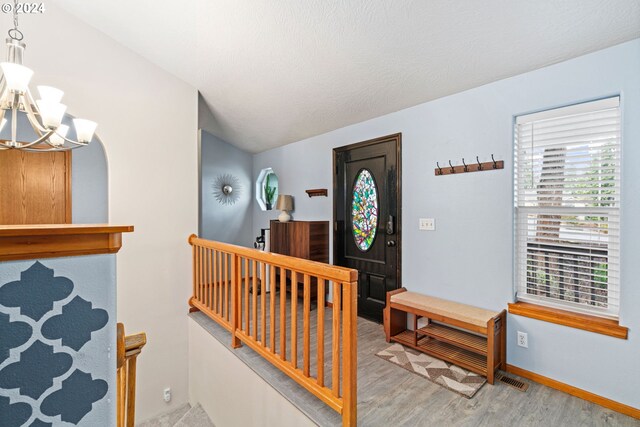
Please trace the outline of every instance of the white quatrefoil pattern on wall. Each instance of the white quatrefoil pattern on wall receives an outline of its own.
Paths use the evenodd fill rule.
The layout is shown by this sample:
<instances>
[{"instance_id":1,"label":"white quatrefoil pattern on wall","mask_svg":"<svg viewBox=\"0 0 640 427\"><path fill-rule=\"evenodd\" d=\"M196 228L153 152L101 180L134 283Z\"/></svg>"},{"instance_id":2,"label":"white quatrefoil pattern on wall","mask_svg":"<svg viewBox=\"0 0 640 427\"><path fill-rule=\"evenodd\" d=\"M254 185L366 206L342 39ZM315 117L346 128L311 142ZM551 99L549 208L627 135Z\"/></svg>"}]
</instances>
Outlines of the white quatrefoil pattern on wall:
<instances>
[{"instance_id":1,"label":"white quatrefoil pattern on wall","mask_svg":"<svg viewBox=\"0 0 640 427\"><path fill-rule=\"evenodd\" d=\"M0 427L41 427L61 425L77 425L91 411L95 404L105 398L109 389L107 378L97 378L91 367L84 350L94 334L107 326L109 319L108 311L97 307L81 295L82 286L76 286L70 278L56 275L54 270L37 261L21 272L19 280L5 281L6 274L0 275Z\"/></svg>"}]
</instances>

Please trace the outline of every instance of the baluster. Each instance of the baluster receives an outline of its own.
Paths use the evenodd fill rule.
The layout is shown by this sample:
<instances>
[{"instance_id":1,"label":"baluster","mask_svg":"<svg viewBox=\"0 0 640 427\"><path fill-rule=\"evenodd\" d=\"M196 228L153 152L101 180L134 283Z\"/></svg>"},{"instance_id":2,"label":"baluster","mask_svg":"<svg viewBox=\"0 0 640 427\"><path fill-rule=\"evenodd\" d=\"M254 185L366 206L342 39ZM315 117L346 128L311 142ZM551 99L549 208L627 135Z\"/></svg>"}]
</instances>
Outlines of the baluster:
<instances>
[{"instance_id":1,"label":"baluster","mask_svg":"<svg viewBox=\"0 0 640 427\"><path fill-rule=\"evenodd\" d=\"M270 293L270 348L272 353L275 353L276 333L276 275L275 273L276 269L274 265L270 265L270 282L271 286Z\"/></svg>"},{"instance_id":2,"label":"baluster","mask_svg":"<svg viewBox=\"0 0 640 427\"><path fill-rule=\"evenodd\" d=\"M192 244L192 251L193 269L193 273L192 277L193 281L193 287L192 296L195 297L197 292L197 263L196 246Z\"/></svg>"},{"instance_id":3,"label":"baluster","mask_svg":"<svg viewBox=\"0 0 640 427\"><path fill-rule=\"evenodd\" d=\"M355 426L357 421L357 333L356 329L357 325L357 280L343 285L343 388L342 392L343 398L343 425L351 425Z\"/></svg>"},{"instance_id":4,"label":"baluster","mask_svg":"<svg viewBox=\"0 0 640 427\"><path fill-rule=\"evenodd\" d=\"M237 348L241 346L240 340L238 336L238 330L241 325L241 294L240 289L242 281L241 278L241 259L239 255L235 254L231 254L231 281L229 286L229 290L231 294L231 306L228 310L231 324L232 342L232 347Z\"/></svg>"},{"instance_id":5,"label":"baluster","mask_svg":"<svg viewBox=\"0 0 640 427\"><path fill-rule=\"evenodd\" d=\"M308 274L304 274L303 309L303 373L305 377L309 377L310 365L310 277Z\"/></svg>"},{"instance_id":6,"label":"baluster","mask_svg":"<svg viewBox=\"0 0 640 427\"><path fill-rule=\"evenodd\" d=\"M297 368L297 296L298 292L297 279L297 272L292 270L291 273L291 362L294 369Z\"/></svg>"},{"instance_id":7,"label":"baluster","mask_svg":"<svg viewBox=\"0 0 640 427\"><path fill-rule=\"evenodd\" d=\"M244 322L246 335L250 335L249 314L250 314L249 309L249 287L250 269L250 265L251 261L247 258L244 258L244 272L245 276L244 285L244 310L245 318Z\"/></svg>"},{"instance_id":8,"label":"baluster","mask_svg":"<svg viewBox=\"0 0 640 427\"><path fill-rule=\"evenodd\" d=\"M340 284L332 281L333 295L332 332L332 389L334 396L339 397L340 389L340 311L341 303Z\"/></svg>"},{"instance_id":9,"label":"baluster","mask_svg":"<svg viewBox=\"0 0 640 427\"><path fill-rule=\"evenodd\" d=\"M266 322L266 285L267 281L266 270L266 265L263 261L261 264L261 327L262 331L261 336L261 340L263 347L267 347Z\"/></svg>"},{"instance_id":10,"label":"baluster","mask_svg":"<svg viewBox=\"0 0 640 427\"><path fill-rule=\"evenodd\" d=\"M319 386L324 387L324 325L325 303L325 280L318 277L317 293L318 291L317 298L317 382Z\"/></svg>"},{"instance_id":11,"label":"baluster","mask_svg":"<svg viewBox=\"0 0 640 427\"><path fill-rule=\"evenodd\" d=\"M213 296L212 311L217 314L217 300L218 302L217 293L217 286L218 280L217 276L219 268L217 268L219 252L217 250L213 250L213 277L212 284L213 292Z\"/></svg>"},{"instance_id":12,"label":"baluster","mask_svg":"<svg viewBox=\"0 0 640 427\"><path fill-rule=\"evenodd\" d=\"M207 260L206 262L207 248L203 246L202 251L202 263L201 268L202 272L201 293L201 301L206 307L206 291L207 269Z\"/></svg>"},{"instance_id":13,"label":"baluster","mask_svg":"<svg viewBox=\"0 0 640 427\"><path fill-rule=\"evenodd\" d=\"M198 284L198 289L197 298L198 302L201 302L202 298L202 284L203 280L202 273L202 254L203 248L199 246L198 255L198 275L199 279Z\"/></svg>"},{"instance_id":14,"label":"baluster","mask_svg":"<svg viewBox=\"0 0 640 427\"><path fill-rule=\"evenodd\" d=\"M222 269L223 273L222 288L222 305L221 310L223 319L228 320L228 312L227 314L228 306L227 281L228 281L228 255L225 251L222 254Z\"/></svg>"},{"instance_id":15,"label":"baluster","mask_svg":"<svg viewBox=\"0 0 640 427\"><path fill-rule=\"evenodd\" d=\"M235 273L233 267L233 262L234 254L229 253L231 254L227 254L227 269L228 277L226 290L227 294L226 302L227 306L226 307L227 319L231 322L232 317L233 313L232 314L233 307L232 303L233 299L233 279Z\"/></svg>"},{"instance_id":16,"label":"baluster","mask_svg":"<svg viewBox=\"0 0 640 427\"><path fill-rule=\"evenodd\" d=\"M212 256L213 250L208 248L207 255L207 306L210 310L212 306L212 290L213 286L212 273Z\"/></svg>"},{"instance_id":17,"label":"baluster","mask_svg":"<svg viewBox=\"0 0 640 427\"><path fill-rule=\"evenodd\" d=\"M253 304L252 308L253 312L253 334L252 334L254 341L257 341L258 320L257 307L257 299L258 289L257 285L258 277L257 278L258 272L258 262L254 259L252 267L253 267L252 272L252 294Z\"/></svg>"},{"instance_id":18,"label":"baluster","mask_svg":"<svg viewBox=\"0 0 640 427\"><path fill-rule=\"evenodd\" d=\"M282 267L280 267L280 356L282 361L286 360L286 270Z\"/></svg>"}]
</instances>

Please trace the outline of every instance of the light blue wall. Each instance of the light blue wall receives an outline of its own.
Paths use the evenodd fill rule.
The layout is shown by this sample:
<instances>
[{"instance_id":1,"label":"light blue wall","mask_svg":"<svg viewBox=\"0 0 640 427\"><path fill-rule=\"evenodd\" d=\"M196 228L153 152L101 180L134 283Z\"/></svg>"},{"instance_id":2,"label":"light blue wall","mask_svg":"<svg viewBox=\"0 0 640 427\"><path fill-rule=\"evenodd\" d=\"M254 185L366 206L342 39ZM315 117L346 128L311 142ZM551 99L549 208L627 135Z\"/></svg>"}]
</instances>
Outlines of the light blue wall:
<instances>
[{"instance_id":1,"label":"light blue wall","mask_svg":"<svg viewBox=\"0 0 640 427\"><path fill-rule=\"evenodd\" d=\"M200 159L200 205L199 236L207 239L251 247L255 236L252 232L252 210L253 198L252 155L229 144L204 130L201 130ZM240 193L236 203L232 205L226 205L219 202L213 194L213 185L217 177L224 174L229 174L238 179L241 187L233 190Z\"/></svg>"},{"instance_id":2,"label":"light blue wall","mask_svg":"<svg viewBox=\"0 0 640 427\"><path fill-rule=\"evenodd\" d=\"M635 164L640 155L640 39L585 56L430 102L255 155L253 167L254 177L263 167L272 167L279 177L280 192L295 196L295 220L332 220L332 148L398 132L402 132L403 236L403 285L412 290L500 311L513 299L513 199L512 195L513 151L512 123L515 115L621 94L623 127L622 287L621 324L630 327L629 340L623 340L509 315L508 356L509 363L640 409L640 393L636 390L640 380L640 338L637 330L640 324L640 287L636 284L640 273L640 224L635 221L640 215L640 169ZM436 162L460 164L462 156L468 161L478 155L481 161L489 161L491 154L506 161L504 170L453 176L436 177L433 172ZM255 233L278 213L260 211L254 203L253 227ZM417 231L419 217L436 218L436 232ZM303 191L309 188L328 188L329 198L308 198ZM516 329L529 333L529 350L515 345Z\"/></svg>"},{"instance_id":3,"label":"light blue wall","mask_svg":"<svg viewBox=\"0 0 640 427\"><path fill-rule=\"evenodd\" d=\"M72 213L73 223L81 224L108 223L108 172L106 155L103 146L99 139L95 138L88 146L75 149L72 154Z\"/></svg>"}]
</instances>

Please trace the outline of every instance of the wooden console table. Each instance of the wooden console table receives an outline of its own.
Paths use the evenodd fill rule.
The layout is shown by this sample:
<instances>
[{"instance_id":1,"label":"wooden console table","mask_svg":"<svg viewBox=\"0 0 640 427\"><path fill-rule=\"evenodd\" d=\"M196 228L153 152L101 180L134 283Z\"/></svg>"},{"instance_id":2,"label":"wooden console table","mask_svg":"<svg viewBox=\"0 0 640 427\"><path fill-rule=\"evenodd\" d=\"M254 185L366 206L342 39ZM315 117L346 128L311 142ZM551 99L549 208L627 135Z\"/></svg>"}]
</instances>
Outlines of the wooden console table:
<instances>
[{"instance_id":1,"label":"wooden console table","mask_svg":"<svg viewBox=\"0 0 640 427\"><path fill-rule=\"evenodd\" d=\"M402 288L387 293L384 315L384 326L387 342L394 341L467 369L486 377L490 384L494 383L495 370L499 369L506 370L506 310L496 312L438 298L422 295ZM413 314L413 330L407 330L407 313ZM420 318L427 319L427 324L419 328L417 323Z\"/></svg>"}]
</instances>

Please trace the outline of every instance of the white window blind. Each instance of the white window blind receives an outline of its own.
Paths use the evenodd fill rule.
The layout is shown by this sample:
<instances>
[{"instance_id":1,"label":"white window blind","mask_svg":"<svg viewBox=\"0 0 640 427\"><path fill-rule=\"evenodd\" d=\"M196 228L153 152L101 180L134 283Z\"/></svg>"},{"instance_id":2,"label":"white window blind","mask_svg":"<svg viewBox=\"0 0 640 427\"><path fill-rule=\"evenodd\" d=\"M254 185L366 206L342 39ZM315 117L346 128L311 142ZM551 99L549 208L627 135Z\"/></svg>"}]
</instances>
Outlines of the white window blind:
<instances>
[{"instance_id":1,"label":"white window blind","mask_svg":"<svg viewBox=\"0 0 640 427\"><path fill-rule=\"evenodd\" d=\"M515 180L514 184L516 216L516 251L517 299L617 319L620 300L620 219L619 215L621 147L619 97L601 100L517 117L514 131L515 145Z\"/></svg>"}]
</instances>

